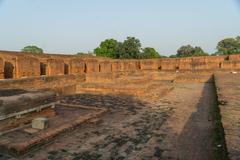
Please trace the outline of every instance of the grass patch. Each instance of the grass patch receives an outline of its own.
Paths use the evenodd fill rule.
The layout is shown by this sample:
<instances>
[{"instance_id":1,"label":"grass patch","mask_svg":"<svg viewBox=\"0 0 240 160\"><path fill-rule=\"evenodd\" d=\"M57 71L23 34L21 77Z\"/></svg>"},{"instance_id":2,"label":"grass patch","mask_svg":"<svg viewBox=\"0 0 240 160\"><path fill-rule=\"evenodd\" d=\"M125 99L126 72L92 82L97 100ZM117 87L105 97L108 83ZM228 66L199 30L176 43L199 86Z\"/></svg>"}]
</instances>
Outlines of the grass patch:
<instances>
[{"instance_id":1,"label":"grass patch","mask_svg":"<svg viewBox=\"0 0 240 160\"><path fill-rule=\"evenodd\" d=\"M218 100L217 92L216 87L214 82L214 89L216 93L216 98L215 103L212 110L212 114L214 126L213 137L213 160L229 160L227 149L225 141L225 138L224 129L222 125L221 118L220 110Z\"/></svg>"}]
</instances>

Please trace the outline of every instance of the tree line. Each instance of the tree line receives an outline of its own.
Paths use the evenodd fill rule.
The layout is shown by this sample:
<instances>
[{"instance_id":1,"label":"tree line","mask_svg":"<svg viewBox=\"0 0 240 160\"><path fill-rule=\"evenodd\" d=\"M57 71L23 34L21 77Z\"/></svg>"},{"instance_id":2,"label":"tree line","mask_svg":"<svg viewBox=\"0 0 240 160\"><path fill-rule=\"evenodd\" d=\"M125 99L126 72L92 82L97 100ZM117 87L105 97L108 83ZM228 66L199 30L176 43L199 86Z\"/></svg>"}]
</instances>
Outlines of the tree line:
<instances>
[{"instance_id":1,"label":"tree line","mask_svg":"<svg viewBox=\"0 0 240 160\"><path fill-rule=\"evenodd\" d=\"M91 56L95 55L101 57L106 57L116 59L149 59L165 57L167 56L160 55L154 48L150 47L142 48L142 46L140 40L134 37L128 37L122 42L120 42L114 39L107 39L101 42L99 46L95 49L93 53L87 53L87 54L80 52L75 55L82 56ZM218 42L216 49L217 49L217 52L210 55L223 55L236 54L240 54L240 36L235 37L237 38L226 38ZM185 46L181 46L177 51L177 54L169 56L171 58L187 57L200 56L207 56L211 54L206 53L200 46L184 45ZM36 46L27 46L22 49L22 52L29 52L39 54L43 54L43 49L40 48Z\"/></svg>"}]
</instances>

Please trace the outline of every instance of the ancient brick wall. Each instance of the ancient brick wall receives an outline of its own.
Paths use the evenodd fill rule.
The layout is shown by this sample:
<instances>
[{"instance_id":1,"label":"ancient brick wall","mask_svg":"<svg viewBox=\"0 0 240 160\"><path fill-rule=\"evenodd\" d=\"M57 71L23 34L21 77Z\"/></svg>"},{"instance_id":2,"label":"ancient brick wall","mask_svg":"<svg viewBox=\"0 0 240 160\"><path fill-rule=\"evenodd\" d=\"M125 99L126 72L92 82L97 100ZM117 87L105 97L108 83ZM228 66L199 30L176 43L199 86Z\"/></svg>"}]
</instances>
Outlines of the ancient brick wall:
<instances>
[{"instance_id":1,"label":"ancient brick wall","mask_svg":"<svg viewBox=\"0 0 240 160\"><path fill-rule=\"evenodd\" d=\"M122 63L123 71L127 71L125 72L129 71L133 71L140 70L140 64L138 60L122 60Z\"/></svg>"},{"instance_id":2,"label":"ancient brick wall","mask_svg":"<svg viewBox=\"0 0 240 160\"><path fill-rule=\"evenodd\" d=\"M28 77L39 76L40 74L40 63L38 59L30 57L22 56L18 56L16 60L16 76L17 78Z\"/></svg>"},{"instance_id":3,"label":"ancient brick wall","mask_svg":"<svg viewBox=\"0 0 240 160\"><path fill-rule=\"evenodd\" d=\"M191 66L192 64L192 70L212 70L220 68L219 67L219 63L215 62L192 62Z\"/></svg>"},{"instance_id":4,"label":"ancient brick wall","mask_svg":"<svg viewBox=\"0 0 240 160\"><path fill-rule=\"evenodd\" d=\"M221 63L221 68L225 70L229 70L233 71L236 70L240 70L240 61L235 61L237 60L233 61L225 61Z\"/></svg>"},{"instance_id":5,"label":"ancient brick wall","mask_svg":"<svg viewBox=\"0 0 240 160\"><path fill-rule=\"evenodd\" d=\"M231 61L240 61L240 54L235 54L237 55L229 55L229 58L227 58Z\"/></svg>"},{"instance_id":6,"label":"ancient brick wall","mask_svg":"<svg viewBox=\"0 0 240 160\"><path fill-rule=\"evenodd\" d=\"M99 64L98 60L90 59L88 60L86 60L85 64L86 62L86 73L94 73L99 72Z\"/></svg>"},{"instance_id":7,"label":"ancient brick wall","mask_svg":"<svg viewBox=\"0 0 240 160\"><path fill-rule=\"evenodd\" d=\"M17 78L16 71L16 63L17 55L11 54L10 54L3 52L0 51L0 58L2 58L3 62L3 73L4 71L3 75L4 79L6 79Z\"/></svg>"},{"instance_id":8,"label":"ancient brick wall","mask_svg":"<svg viewBox=\"0 0 240 160\"><path fill-rule=\"evenodd\" d=\"M178 61L175 63L179 64L175 67L179 68L180 71L186 71L194 69L192 67L193 58L181 58L177 60L174 61Z\"/></svg>"},{"instance_id":9,"label":"ancient brick wall","mask_svg":"<svg viewBox=\"0 0 240 160\"><path fill-rule=\"evenodd\" d=\"M4 69L3 60L4 59L0 58L0 79L3 79L4 77Z\"/></svg>"},{"instance_id":10,"label":"ancient brick wall","mask_svg":"<svg viewBox=\"0 0 240 160\"><path fill-rule=\"evenodd\" d=\"M4 79L15 78L29 77L43 75L49 76L73 74L80 74L84 73L88 74L93 73L104 73L125 72L129 72L141 70L171 71L204 71L227 70L239 70L240 55L218 56L189 57L187 58L165 58L145 60L117 60L95 57L85 57L62 55L51 55L45 54L43 55L29 54L18 52L14 52L0 51L0 58L3 60L0 60L0 78L6 78Z\"/></svg>"},{"instance_id":11,"label":"ancient brick wall","mask_svg":"<svg viewBox=\"0 0 240 160\"><path fill-rule=\"evenodd\" d=\"M141 60L140 63L141 70L158 70L160 65L160 61L158 59L156 60L150 59L152 60Z\"/></svg>"},{"instance_id":12,"label":"ancient brick wall","mask_svg":"<svg viewBox=\"0 0 240 160\"><path fill-rule=\"evenodd\" d=\"M160 62L160 69L164 71L172 71L179 70L179 59L177 58L164 58L166 59L161 59Z\"/></svg>"},{"instance_id":13,"label":"ancient brick wall","mask_svg":"<svg viewBox=\"0 0 240 160\"><path fill-rule=\"evenodd\" d=\"M13 88L26 90L31 89L50 89L58 92L59 93L65 94L74 93L76 88L76 84L79 84L80 82L84 82L86 78L84 74L80 74L82 75L65 75L59 76L39 77L35 77L20 79L12 79L0 82L0 88L3 89L4 89L10 88L15 89Z\"/></svg>"},{"instance_id":14,"label":"ancient brick wall","mask_svg":"<svg viewBox=\"0 0 240 160\"><path fill-rule=\"evenodd\" d=\"M112 71L112 65L110 61L101 61L103 62L99 62L99 72L104 73L111 73Z\"/></svg>"},{"instance_id":15,"label":"ancient brick wall","mask_svg":"<svg viewBox=\"0 0 240 160\"><path fill-rule=\"evenodd\" d=\"M192 58L192 63L191 61L192 69L193 70L213 70L220 69L220 66L221 62L225 60L226 58L226 56L210 56L206 57L196 57Z\"/></svg>"},{"instance_id":16,"label":"ancient brick wall","mask_svg":"<svg viewBox=\"0 0 240 160\"><path fill-rule=\"evenodd\" d=\"M124 70L122 70L122 66L121 62L117 60L114 60L110 63L112 63L112 72L119 72Z\"/></svg>"},{"instance_id":17,"label":"ancient brick wall","mask_svg":"<svg viewBox=\"0 0 240 160\"><path fill-rule=\"evenodd\" d=\"M86 72L85 63L83 60L79 59L72 59L72 61L71 59L69 63L70 67L70 74L78 74L85 73Z\"/></svg>"},{"instance_id":18,"label":"ancient brick wall","mask_svg":"<svg viewBox=\"0 0 240 160\"><path fill-rule=\"evenodd\" d=\"M51 59L47 60L47 75L49 76L60 75L64 75L64 61L60 59Z\"/></svg>"}]
</instances>

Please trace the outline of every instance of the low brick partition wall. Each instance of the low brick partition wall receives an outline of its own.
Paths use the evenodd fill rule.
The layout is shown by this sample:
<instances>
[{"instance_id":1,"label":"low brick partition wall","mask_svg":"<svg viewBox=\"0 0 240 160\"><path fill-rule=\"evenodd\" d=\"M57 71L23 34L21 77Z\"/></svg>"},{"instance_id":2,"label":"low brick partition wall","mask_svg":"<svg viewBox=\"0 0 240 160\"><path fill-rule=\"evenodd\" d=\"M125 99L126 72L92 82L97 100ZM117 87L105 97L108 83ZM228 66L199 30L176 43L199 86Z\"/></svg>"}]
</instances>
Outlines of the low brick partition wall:
<instances>
[{"instance_id":1,"label":"low brick partition wall","mask_svg":"<svg viewBox=\"0 0 240 160\"><path fill-rule=\"evenodd\" d=\"M21 89L25 90L32 89L51 89L61 94L70 94L75 93L76 89L76 84L81 83L85 81L85 75L83 74L81 75L72 75L52 76L48 76L36 77L28 78L14 79L4 80L0 80L0 88L3 89L10 89L8 88L15 89Z\"/></svg>"},{"instance_id":2,"label":"low brick partition wall","mask_svg":"<svg viewBox=\"0 0 240 160\"><path fill-rule=\"evenodd\" d=\"M10 90L12 89L6 90L2 90L1 88L0 92L2 93L2 95L0 95L0 102L1 100L0 107L0 120L10 117L12 113L13 115L12 116L13 118L15 114L18 115L16 113L26 111L26 113L28 109L29 113L31 109L41 106L49 104L53 102L56 102L56 93L52 91L43 91L45 90L39 91L26 91L25 94L23 90L22 93L17 93L22 91ZM3 95L3 91L4 92L6 92L6 96ZM12 92L16 92L11 95L8 95ZM8 116L8 117L5 116L9 115Z\"/></svg>"}]
</instances>

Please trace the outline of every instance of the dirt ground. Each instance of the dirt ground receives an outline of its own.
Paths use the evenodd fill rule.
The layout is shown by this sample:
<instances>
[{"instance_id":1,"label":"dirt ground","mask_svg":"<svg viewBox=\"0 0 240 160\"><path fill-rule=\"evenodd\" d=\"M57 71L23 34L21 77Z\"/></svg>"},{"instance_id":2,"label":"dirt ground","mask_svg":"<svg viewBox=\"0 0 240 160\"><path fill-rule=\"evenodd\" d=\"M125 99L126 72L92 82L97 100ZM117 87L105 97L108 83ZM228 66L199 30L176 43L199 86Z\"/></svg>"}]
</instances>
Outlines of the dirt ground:
<instances>
[{"instance_id":1,"label":"dirt ground","mask_svg":"<svg viewBox=\"0 0 240 160\"><path fill-rule=\"evenodd\" d=\"M214 104L216 99L214 89L212 83L176 83L173 90L164 96L158 94L158 90L153 90L151 95L140 99L129 96L119 95L100 95L82 94L66 97L61 101L64 103L79 104L89 106L108 108L108 112L103 116L79 127L73 131L63 135L37 151L30 153L18 159L35 160L42 160L46 159L53 160L117 160L205 160L212 160L212 139L213 125L210 111ZM14 160L11 156L0 155L0 159L8 160Z\"/></svg>"}]
</instances>

